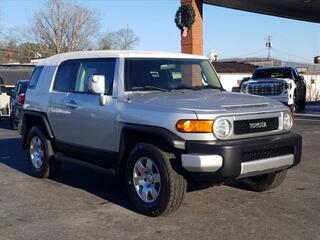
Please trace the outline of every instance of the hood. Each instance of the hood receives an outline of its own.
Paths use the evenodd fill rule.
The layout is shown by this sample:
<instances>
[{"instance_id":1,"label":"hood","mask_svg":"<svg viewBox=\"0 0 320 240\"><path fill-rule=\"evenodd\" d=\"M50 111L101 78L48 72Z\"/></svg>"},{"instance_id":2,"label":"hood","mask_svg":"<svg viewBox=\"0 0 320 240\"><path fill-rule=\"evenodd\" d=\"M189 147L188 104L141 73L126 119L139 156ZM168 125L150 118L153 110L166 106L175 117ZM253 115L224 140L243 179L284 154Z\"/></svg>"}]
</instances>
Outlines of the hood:
<instances>
[{"instance_id":1,"label":"hood","mask_svg":"<svg viewBox=\"0 0 320 240\"><path fill-rule=\"evenodd\" d=\"M289 81L292 81L292 79L283 78L279 79L281 78L265 78L261 79L251 79L247 81L243 82L247 84L247 83L251 84L249 83L266 84L283 83L285 83Z\"/></svg>"},{"instance_id":2,"label":"hood","mask_svg":"<svg viewBox=\"0 0 320 240\"><path fill-rule=\"evenodd\" d=\"M273 109L282 105L275 101L262 97L240 93L226 92L222 92L214 90L182 90L184 91L161 92L156 92L139 94L137 93L131 96L130 104L139 105L144 105L144 107L149 107L160 111L172 109L173 110L203 112L214 112L218 111L233 112L247 112L248 109L263 110Z\"/></svg>"}]
</instances>

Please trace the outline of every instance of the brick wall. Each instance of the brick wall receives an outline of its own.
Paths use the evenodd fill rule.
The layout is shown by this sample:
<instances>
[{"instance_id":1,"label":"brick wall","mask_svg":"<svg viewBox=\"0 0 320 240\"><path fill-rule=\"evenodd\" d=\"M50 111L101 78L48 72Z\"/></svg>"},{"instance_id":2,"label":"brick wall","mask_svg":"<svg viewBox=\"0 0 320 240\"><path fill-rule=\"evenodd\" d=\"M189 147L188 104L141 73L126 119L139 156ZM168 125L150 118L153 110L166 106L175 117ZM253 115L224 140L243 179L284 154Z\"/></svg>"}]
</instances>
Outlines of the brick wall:
<instances>
[{"instance_id":1,"label":"brick wall","mask_svg":"<svg viewBox=\"0 0 320 240\"><path fill-rule=\"evenodd\" d=\"M181 52L184 53L192 54L203 55L203 21L202 17L203 9L203 0L181 0L181 4L192 4L193 7L195 11L195 21L193 25L191 30L188 32L188 36L186 37L182 37L181 35Z\"/></svg>"}]
</instances>

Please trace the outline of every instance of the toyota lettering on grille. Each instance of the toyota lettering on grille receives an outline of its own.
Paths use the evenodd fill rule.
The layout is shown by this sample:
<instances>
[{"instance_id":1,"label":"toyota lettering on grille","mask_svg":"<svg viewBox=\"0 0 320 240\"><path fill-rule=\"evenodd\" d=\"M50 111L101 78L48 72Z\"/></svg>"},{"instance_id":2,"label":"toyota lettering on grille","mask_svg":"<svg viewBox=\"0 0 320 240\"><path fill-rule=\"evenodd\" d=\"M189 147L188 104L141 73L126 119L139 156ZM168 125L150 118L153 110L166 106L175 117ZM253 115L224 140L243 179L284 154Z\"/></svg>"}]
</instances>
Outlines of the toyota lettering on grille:
<instances>
[{"instance_id":1,"label":"toyota lettering on grille","mask_svg":"<svg viewBox=\"0 0 320 240\"><path fill-rule=\"evenodd\" d=\"M265 128L267 127L267 123L265 122L259 122L257 123L249 123L250 129L255 129L260 128L258 129Z\"/></svg>"}]
</instances>

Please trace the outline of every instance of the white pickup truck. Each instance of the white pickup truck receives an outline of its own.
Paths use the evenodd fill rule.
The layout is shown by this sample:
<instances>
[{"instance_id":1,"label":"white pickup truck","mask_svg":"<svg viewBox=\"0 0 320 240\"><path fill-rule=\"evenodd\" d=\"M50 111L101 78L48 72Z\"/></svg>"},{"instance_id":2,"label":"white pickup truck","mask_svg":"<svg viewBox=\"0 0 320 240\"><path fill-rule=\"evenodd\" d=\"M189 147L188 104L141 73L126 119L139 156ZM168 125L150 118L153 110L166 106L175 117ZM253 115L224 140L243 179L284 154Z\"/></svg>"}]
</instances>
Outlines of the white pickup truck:
<instances>
[{"instance_id":1,"label":"white pickup truck","mask_svg":"<svg viewBox=\"0 0 320 240\"><path fill-rule=\"evenodd\" d=\"M304 77L299 75L298 71L294 68L290 67L267 67L263 68L259 68L255 70L251 78L245 80L241 82L240 87L240 92L246 93L268 97L268 98L279 101L289 106L292 112L303 111L305 107L306 87Z\"/></svg>"}]
</instances>

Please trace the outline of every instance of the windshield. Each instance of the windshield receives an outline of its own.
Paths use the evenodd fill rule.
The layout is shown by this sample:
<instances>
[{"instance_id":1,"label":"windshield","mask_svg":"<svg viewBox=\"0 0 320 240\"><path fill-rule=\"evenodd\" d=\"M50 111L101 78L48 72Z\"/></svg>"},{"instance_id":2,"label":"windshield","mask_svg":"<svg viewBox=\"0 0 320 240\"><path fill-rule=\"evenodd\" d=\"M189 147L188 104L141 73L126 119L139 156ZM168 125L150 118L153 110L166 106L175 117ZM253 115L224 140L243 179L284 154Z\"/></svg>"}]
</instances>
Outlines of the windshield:
<instances>
[{"instance_id":1,"label":"windshield","mask_svg":"<svg viewBox=\"0 0 320 240\"><path fill-rule=\"evenodd\" d=\"M256 79L271 78L292 78L291 76L291 72L289 68L280 68L278 69L259 69L255 71L252 77L252 79Z\"/></svg>"},{"instance_id":2,"label":"windshield","mask_svg":"<svg viewBox=\"0 0 320 240\"><path fill-rule=\"evenodd\" d=\"M189 89L203 89L205 88L222 89L221 84L217 75L213 68L210 64L208 60L196 59L132 59L126 59L125 66L125 91L152 90L162 90Z\"/></svg>"}]
</instances>

